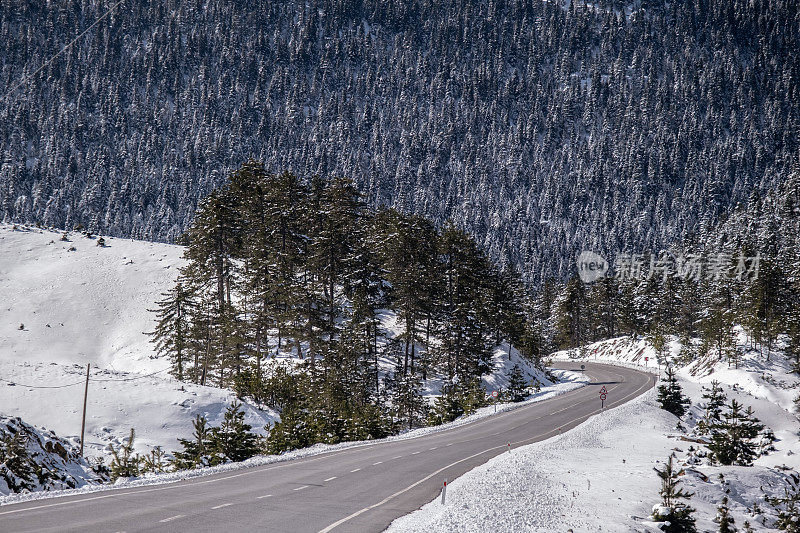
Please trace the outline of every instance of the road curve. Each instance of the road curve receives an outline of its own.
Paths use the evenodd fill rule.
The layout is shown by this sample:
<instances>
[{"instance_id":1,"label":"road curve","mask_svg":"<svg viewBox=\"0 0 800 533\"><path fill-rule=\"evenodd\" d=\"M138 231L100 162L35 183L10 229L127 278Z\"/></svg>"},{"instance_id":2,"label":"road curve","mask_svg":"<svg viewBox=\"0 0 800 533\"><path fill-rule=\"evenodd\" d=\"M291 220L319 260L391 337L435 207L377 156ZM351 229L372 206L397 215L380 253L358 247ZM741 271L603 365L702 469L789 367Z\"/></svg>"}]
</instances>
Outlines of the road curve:
<instances>
[{"instance_id":1,"label":"road curve","mask_svg":"<svg viewBox=\"0 0 800 533\"><path fill-rule=\"evenodd\" d=\"M508 449L543 440L574 427L600 411L599 390L604 385L608 391L606 408L622 405L654 385L652 375L627 368L586 363L586 373L593 379L590 385L557 397L451 429L412 439L379 443L283 462L162 485L108 491L0 506L0 532L122 532L177 531L210 532L361 532L382 531L396 518L416 509L438 496L444 478L451 480ZM577 364L563 363L558 368L576 368Z\"/></svg>"}]
</instances>

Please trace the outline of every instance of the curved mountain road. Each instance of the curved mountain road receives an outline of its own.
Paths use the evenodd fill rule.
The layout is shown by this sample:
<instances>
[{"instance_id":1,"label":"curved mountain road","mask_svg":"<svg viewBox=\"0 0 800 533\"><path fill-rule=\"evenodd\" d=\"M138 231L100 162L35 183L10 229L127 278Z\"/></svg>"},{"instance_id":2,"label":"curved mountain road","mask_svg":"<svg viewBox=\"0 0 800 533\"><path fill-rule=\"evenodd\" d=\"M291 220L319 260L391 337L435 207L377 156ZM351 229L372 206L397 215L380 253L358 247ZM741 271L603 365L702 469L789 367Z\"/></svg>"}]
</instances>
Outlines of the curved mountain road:
<instances>
[{"instance_id":1,"label":"curved mountain road","mask_svg":"<svg viewBox=\"0 0 800 533\"><path fill-rule=\"evenodd\" d=\"M608 391L607 408L623 404L655 385L651 375L627 368L585 363L592 384L560 396L493 416L459 427L407 440L375 443L283 462L161 485L106 491L0 506L0 532L143 532L147 531L248 532L366 532L383 530L396 518L414 510L438 496L445 477L451 480L508 449L543 440L574 427L600 411L599 390L604 385ZM558 368L575 369L578 364L562 363Z\"/></svg>"}]
</instances>

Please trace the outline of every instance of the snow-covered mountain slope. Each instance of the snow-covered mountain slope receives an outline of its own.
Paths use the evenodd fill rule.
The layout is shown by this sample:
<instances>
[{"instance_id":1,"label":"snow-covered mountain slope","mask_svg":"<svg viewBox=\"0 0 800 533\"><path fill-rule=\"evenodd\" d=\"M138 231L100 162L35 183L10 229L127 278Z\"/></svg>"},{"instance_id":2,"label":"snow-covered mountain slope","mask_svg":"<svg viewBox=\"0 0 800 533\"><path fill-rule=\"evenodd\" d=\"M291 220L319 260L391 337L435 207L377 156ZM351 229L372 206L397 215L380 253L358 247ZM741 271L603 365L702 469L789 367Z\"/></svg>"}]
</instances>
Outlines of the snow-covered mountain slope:
<instances>
[{"instance_id":1,"label":"snow-covered mountain slope","mask_svg":"<svg viewBox=\"0 0 800 533\"><path fill-rule=\"evenodd\" d=\"M738 369L714 358L703 358L679 368L680 383L693 405L682 421L685 430L676 429L678 419L657 406L654 390L620 407L604 412L557 438L523 447L498 457L448 484L447 505L442 506L437 498L418 511L397 520L388 531L535 532L558 531L657 531L657 525L649 520L652 507L659 502L659 480L652 468L661 466L671 452L677 453L683 487L694 494L689 503L696 509L698 531L718 530L713 520L722 497L727 495L731 513L740 529L747 520L755 530L771 530L776 515L765 499L765 494L782 496L788 472L800 470L799 422L791 401L800 393L800 379L791 373L784 354L753 349L742 328L737 328L741 358ZM756 459L753 467L708 465L689 450L702 448L692 431L701 414L702 388L713 380L719 381L728 400L734 399L753 408L757 417L776 434L775 450ZM556 352L553 359L597 361L658 371L655 349L643 339L624 337L587 345L583 350ZM680 355L682 345L674 339L670 343L670 359Z\"/></svg>"},{"instance_id":2,"label":"snow-covered mountain slope","mask_svg":"<svg viewBox=\"0 0 800 533\"><path fill-rule=\"evenodd\" d=\"M77 232L69 232L68 241L61 241L62 233L0 225L0 294L4 295L0 307L0 357L3 361L52 362L67 364L91 364L121 371L150 372L167 367L165 361L154 361L147 332L153 329L152 309L159 295L173 285L181 263L182 247L105 237L105 247L97 246L97 237L89 238Z\"/></svg>"},{"instance_id":3,"label":"snow-covered mountain slope","mask_svg":"<svg viewBox=\"0 0 800 533\"><path fill-rule=\"evenodd\" d=\"M87 455L103 455L108 442L119 442L133 426L137 431L136 449L144 454L158 444L168 451L177 448L177 438L191 435L191 420L198 414L207 416L212 426L219 422L223 409L235 399L230 391L181 383L168 376L166 361L155 356L147 333L153 329L153 314L148 311L163 292L173 285L181 263L182 247L105 237L105 247L97 246L97 235L92 238L70 231L67 241L61 241L62 233L38 229L0 225L0 295L0 408L0 414L20 417L29 423L44 427L76 444L79 439L86 363L92 364L86 427ZM277 418L278 414L245 405L246 420L258 430Z\"/></svg>"}]
</instances>

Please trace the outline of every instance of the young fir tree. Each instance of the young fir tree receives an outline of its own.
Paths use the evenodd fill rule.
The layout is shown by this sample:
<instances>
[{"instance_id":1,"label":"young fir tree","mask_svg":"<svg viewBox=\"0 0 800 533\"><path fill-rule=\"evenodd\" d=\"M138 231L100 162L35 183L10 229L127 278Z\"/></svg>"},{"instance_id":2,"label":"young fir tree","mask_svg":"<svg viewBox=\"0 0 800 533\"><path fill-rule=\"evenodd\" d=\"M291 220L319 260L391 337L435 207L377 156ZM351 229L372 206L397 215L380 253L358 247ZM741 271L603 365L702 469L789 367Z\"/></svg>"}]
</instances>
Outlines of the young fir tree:
<instances>
[{"instance_id":1,"label":"young fir tree","mask_svg":"<svg viewBox=\"0 0 800 533\"><path fill-rule=\"evenodd\" d=\"M717 514L714 520L719 526L717 531L720 533L735 533L736 529L734 525L735 521L731 515L728 506L728 499L726 495L721 501L719 506L717 508Z\"/></svg>"},{"instance_id":2,"label":"young fir tree","mask_svg":"<svg viewBox=\"0 0 800 533\"><path fill-rule=\"evenodd\" d=\"M767 501L773 508L777 514L777 518L774 527L779 530L794 533L800 533L800 476L794 472L787 478L783 496L768 496Z\"/></svg>"},{"instance_id":3,"label":"young fir tree","mask_svg":"<svg viewBox=\"0 0 800 533\"><path fill-rule=\"evenodd\" d=\"M659 529L667 533L692 533L696 532L695 519L692 515L696 511L681 500L689 500L692 494L679 487L679 474L674 465L675 454L671 454L662 469L654 468L661 480L661 488L659 492L663 504L654 511L653 518L656 522L661 522Z\"/></svg>"},{"instance_id":4,"label":"young fir tree","mask_svg":"<svg viewBox=\"0 0 800 533\"><path fill-rule=\"evenodd\" d=\"M186 368L190 333L190 314L193 304L191 292L186 290L184 284L179 281L174 288L162 294L163 299L156 303L159 308L155 310L157 322L156 328L151 334L154 343L158 354L168 356L171 364L171 373L177 380L183 380Z\"/></svg>"},{"instance_id":5,"label":"young fir tree","mask_svg":"<svg viewBox=\"0 0 800 533\"><path fill-rule=\"evenodd\" d=\"M673 367L669 365L666 369L666 376L663 384L659 386L657 399L663 409L679 417L684 415L690 402L682 393L682 389L679 384Z\"/></svg>"},{"instance_id":6,"label":"young fir tree","mask_svg":"<svg viewBox=\"0 0 800 533\"><path fill-rule=\"evenodd\" d=\"M143 457L142 462L141 471L144 473L150 472L155 473L162 473L167 471L167 463L165 459L165 454L161 446L156 446L151 451L151 452Z\"/></svg>"},{"instance_id":7,"label":"young fir tree","mask_svg":"<svg viewBox=\"0 0 800 533\"><path fill-rule=\"evenodd\" d=\"M107 445L112 455L112 460L109 465L111 481L121 478L135 477L139 475L141 469L142 459L139 455L133 453L134 446L135 432L133 428L131 428L129 436L126 442L117 447L112 444Z\"/></svg>"},{"instance_id":8,"label":"young fir tree","mask_svg":"<svg viewBox=\"0 0 800 533\"><path fill-rule=\"evenodd\" d=\"M244 422L245 413L241 408L241 404L234 402L226 409L221 426L211 429L209 441L213 452L211 463L232 461L237 462L243 461L258 454L261 449L260 437L251 432L252 426Z\"/></svg>"},{"instance_id":9,"label":"young fir tree","mask_svg":"<svg viewBox=\"0 0 800 533\"><path fill-rule=\"evenodd\" d=\"M708 445L714 460L724 465L735 465L750 466L756 455L756 445L755 440L765 427L753 414L752 409L744 410L740 403L733 399L727 407L727 411L720 422L712 426L712 442Z\"/></svg>"},{"instance_id":10,"label":"young fir tree","mask_svg":"<svg viewBox=\"0 0 800 533\"><path fill-rule=\"evenodd\" d=\"M516 402L524 401L528 396L528 389L523 372L519 365L515 364L512 368L511 372L509 376L508 393L510 396L511 401Z\"/></svg>"},{"instance_id":11,"label":"young fir tree","mask_svg":"<svg viewBox=\"0 0 800 533\"><path fill-rule=\"evenodd\" d=\"M703 387L703 393L702 398L704 402L701 406L704 411L703 417L697 426L699 434L707 434L713 426L717 425L721 420L723 408L727 399L718 380L713 380L709 388Z\"/></svg>"},{"instance_id":12,"label":"young fir tree","mask_svg":"<svg viewBox=\"0 0 800 533\"><path fill-rule=\"evenodd\" d=\"M192 439L178 439L183 449L173 453L172 465L177 470L189 469L201 467L209 466L210 462L211 447L210 432L207 419L203 416L197 415L193 422L194 433Z\"/></svg>"}]
</instances>

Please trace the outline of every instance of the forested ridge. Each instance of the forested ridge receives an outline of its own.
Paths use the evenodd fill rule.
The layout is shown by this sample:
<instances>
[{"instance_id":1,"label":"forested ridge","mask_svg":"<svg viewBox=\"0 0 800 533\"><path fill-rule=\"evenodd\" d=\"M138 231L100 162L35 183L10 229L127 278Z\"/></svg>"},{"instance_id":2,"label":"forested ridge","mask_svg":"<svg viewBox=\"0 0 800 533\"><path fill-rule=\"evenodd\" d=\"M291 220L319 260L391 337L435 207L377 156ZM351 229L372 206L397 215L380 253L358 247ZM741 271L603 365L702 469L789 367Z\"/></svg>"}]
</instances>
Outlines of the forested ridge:
<instances>
[{"instance_id":1,"label":"forested ridge","mask_svg":"<svg viewBox=\"0 0 800 533\"><path fill-rule=\"evenodd\" d=\"M537 1L394 2L170 1L155 3L125 2L40 73L0 102L0 218L70 228L79 223L95 232L173 242L189 226L199 202L250 157L263 162L268 171L352 179L370 206L391 206L464 229L497 261L517 264L526 279L539 283L549 276L567 277L577 251L653 250L703 230L757 190L763 194L797 168L799 119L798 6L796 0L735 0L570 4ZM88 0L44 3L0 1L0 86L11 89L104 13L111 3Z\"/></svg>"},{"instance_id":2,"label":"forested ridge","mask_svg":"<svg viewBox=\"0 0 800 533\"><path fill-rule=\"evenodd\" d=\"M668 336L673 335L681 341L683 347L677 362L685 364L701 358L726 361L737 366L742 355L736 340L735 327L743 327L754 347L760 348L765 357L778 347L790 359L794 372L800 372L800 190L800 175L792 174L776 189L763 196L753 192L749 199L721 222L667 249L640 255L641 276L629 276L618 270L590 284L583 283L576 274L566 284L546 285L539 295L542 302L550 301L552 338L556 346L579 350L588 343L621 335L647 336L666 362Z\"/></svg>"}]
</instances>

